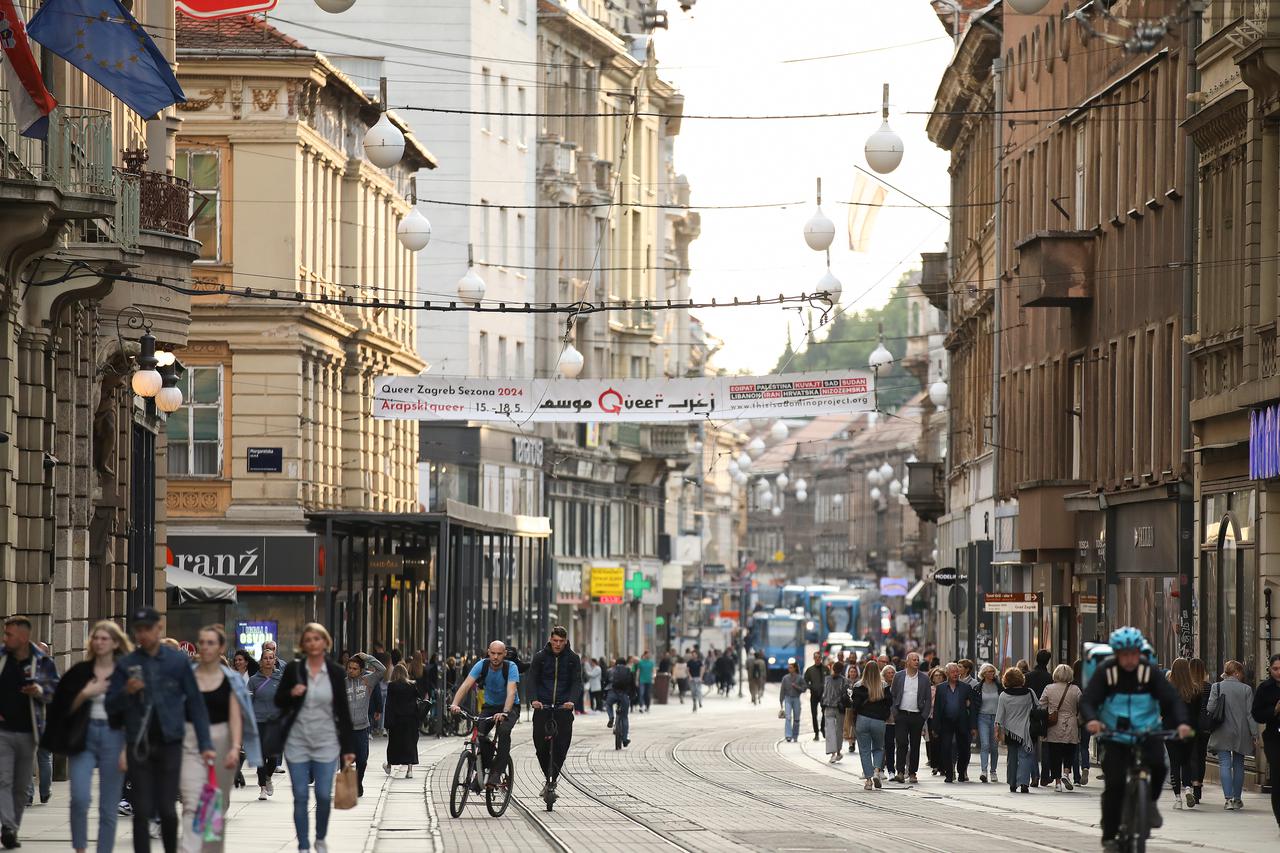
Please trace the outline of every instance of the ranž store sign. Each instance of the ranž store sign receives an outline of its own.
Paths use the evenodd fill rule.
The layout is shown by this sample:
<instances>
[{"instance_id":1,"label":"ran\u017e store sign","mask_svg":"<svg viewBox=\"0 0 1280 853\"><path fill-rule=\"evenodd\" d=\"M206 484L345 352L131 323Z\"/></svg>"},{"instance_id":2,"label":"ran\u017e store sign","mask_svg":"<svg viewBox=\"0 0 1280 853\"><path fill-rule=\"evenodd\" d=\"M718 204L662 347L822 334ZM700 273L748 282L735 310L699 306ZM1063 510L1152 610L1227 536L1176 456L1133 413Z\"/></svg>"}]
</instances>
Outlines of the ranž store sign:
<instances>
[{"instance_id":1,"label":"ran\u017e store sign","mask_svg":"<svg viewBox=\"0 0 1280 853\"><path fill-rule=\"evenodd\" d=\"M270 11L276 7L278 0L176 0L175 5L178 12L192 18L209 20L221 18L238 17L254 13Z\"/></svg>"}]
</instances>

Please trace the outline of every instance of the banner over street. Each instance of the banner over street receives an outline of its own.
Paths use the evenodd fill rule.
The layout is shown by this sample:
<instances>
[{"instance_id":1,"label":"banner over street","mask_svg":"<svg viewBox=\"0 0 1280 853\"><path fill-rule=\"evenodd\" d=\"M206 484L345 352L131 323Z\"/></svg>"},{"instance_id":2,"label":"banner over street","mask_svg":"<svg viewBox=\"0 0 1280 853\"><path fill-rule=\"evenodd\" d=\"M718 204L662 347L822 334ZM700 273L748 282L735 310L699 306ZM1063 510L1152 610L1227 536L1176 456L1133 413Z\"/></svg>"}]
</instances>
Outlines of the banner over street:
<instances>
[{"instance_id":1,"label":"banner over street","mask_svg":"<svg viewBox=\"0 0 1280 853\"><path fill-rule=\"evenodd\" d=\"M382 377L375 381L373 416L388 419L505 422L677 422L693 420L812 416L872 410L872 379L867 371L829 371L781 375L609 380L585 379L495 379L456 377Z\"/></svg>"}]
</instances>

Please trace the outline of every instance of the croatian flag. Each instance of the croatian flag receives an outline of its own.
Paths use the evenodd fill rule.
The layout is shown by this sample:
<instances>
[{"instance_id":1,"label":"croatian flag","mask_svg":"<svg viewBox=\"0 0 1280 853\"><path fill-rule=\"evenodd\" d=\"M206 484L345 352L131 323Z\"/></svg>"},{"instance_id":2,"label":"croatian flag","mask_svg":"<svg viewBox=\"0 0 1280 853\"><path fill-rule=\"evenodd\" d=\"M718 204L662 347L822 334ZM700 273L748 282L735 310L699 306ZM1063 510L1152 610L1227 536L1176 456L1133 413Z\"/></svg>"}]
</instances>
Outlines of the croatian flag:
<instances>
[{"instance_id":1,"label":"croatian flag","mask_svg":"<svg viewBox=\"0 0 1280 853\"><path fill-rule=\"evenodd\" d=\"M0 0L0 48L8 62L6 73L7 87L21 134L29 138L46 139L48 131L48 116L58 104L46 88L26 35L25 26L12 0Z\"/></svg>"}]
</instances>

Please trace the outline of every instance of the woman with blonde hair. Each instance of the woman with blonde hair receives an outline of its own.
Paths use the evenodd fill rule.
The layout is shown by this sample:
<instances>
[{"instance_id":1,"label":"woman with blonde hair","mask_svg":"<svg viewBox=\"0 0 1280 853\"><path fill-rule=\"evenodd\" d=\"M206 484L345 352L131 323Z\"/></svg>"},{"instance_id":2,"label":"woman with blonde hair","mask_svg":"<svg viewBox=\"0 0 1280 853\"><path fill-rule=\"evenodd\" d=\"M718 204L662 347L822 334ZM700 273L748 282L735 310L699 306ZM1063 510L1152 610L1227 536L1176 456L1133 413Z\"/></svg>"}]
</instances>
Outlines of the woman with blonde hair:
<instances>
[{"instance_id":1,"label":"woman with blonde hair","mask_svg":"<svg viewBox=\"0 0 1280 853\"><path fill-rule=\"evenodd\" d=\"M221 760L212 766L206 764L198 745L194 725L187 723L184 737L180 787L184 805L182 843L184 853L223 850L233 780L240 765L242 747L249 767L260 767L262 759L252 702L244 681L224 661L226 638L223 627L209 624L199 630L197 637L197 662L194 668L194 676L208 715L210 739ZM224 832L218 841L204 841L202 832L194 827L194 812L211 771L223 798Z\"/></svg>"},{"instance_id":2,"label":"woman with blonde hair","mask_svg":"<svg viewBox=\"0 0 1280 853\"><path fill-rule=\"evenodd\" d=\"M319 853L328 853L326 838L331 807L334 780L340 756L344 765L355 763L355 738L344 683L345 671L327 658L333 642L328 631L319 623L308 623L302 630L300 644L303 657L290 663L286 668L275 696L276 704L285 712L281 728L293 797L294 819L299 851L311 850L309 831L309 791L314 786L316 805L315 850Z\"/></svg>"},{"instance_id":3,"label":"woman with blonde hair","mask_svg":"<svg viewBox=\"0 0 1280 853\"><path fill-rule=\"evenodd\" d=\"M418 763L417 747L419 734L417 712L418 692L409 678L409 671L401 662L393 667L388 687L384 721L388 736L385 771L389 774L395 766L406 766L405 778L412 778L413 767Z\"/></svg>"},{"instance_id":4,"label":"woman with blonde hair","mask_svg":"<svg viewBox=\"0 0 1280 853\"><path fill-rule=\"evenodd\" d=\"M1074 790L1070 775L1074 753L1079 741L1079 704L1083 693L1074 683L1074 672L1068 664L1059 664L1052 672L1053 682L1044 688L1038 703L1048 711L1051 722L1042 740L1042 749L1047 750L1048 778L1055 782L1055 791Z\"/></svg>"},{"instance_id":5,"label":"woman with blonde hair","mask_svg":"<svg viewBox=\"0 0 1280 853\"><path fill-rule=\"evenodd\" d=\"M1208 748L1219 756L1219 772L1225 799L1225 810L1239 810L1243 808L1242 796L1245 757L1254 753L1256 742L1256 727L1250 713L1253 702L1253 689L1245 683L1245 667L1238 661L1230 660L1225 663L1222 681L1213 685L1207 708L1209 717L1220 721L1209 738Z\"/></svg>"},{"instance_id":6,"label":"woman with blonde hair","mask_svg":"<svg viewBox=\"0 0 1280 853\"><path fill-rule=\"evenodd\" d=\"M998 742L995 736L995 715L998 708L999 695L1003 692L995 666L989 663L984 663L979 670L978 676L979 712L977 716L978 724L981 771L980 780L984 783L998 781L998 761L999 755Z\"/></svg>"},{"instance_id":7,"label":"woman with blonde hair","mask_svg":"<svg viewBox=\"0 0 1280 853\"><path fill-rule=\"evenodd\" d=\"M897 768L896 753L896 713L892 706L892 686L897 670L893 664L883 664L880 671L885 690L890 696L890 712L885 726L884 743L884 761L882 762L883 776L894 776Z\"/></svg>"},{"instance_id":8,"label":"woman with blonde hair","mask_svg":"<svg viewBox=\"0 0 1280 853\"><path fill-rule=\"evenodd\" d=\"M72 667L62 676L47 711L45 731L40 744L41 748L67 755L69 760L72 846L79 853L88 849L88 816L92 792L92 774L96 767L99 776L98 853L109 853L113 850L124 771L121 761L126 740L121 718L107 714L105 698L118 658L132 651L132 644L115 622L101 621L93 626L85 659Z\"/></svg>"},{"instance_id":9,"label":"woman with blonde hair","mask_svg":"<svg viewBox=\"0 0 1280 853\"><path fill-rule=\"evenodd\" d=\"M884 684L879 664L874 660L870 660L863 666L862 677L854 686L851 693L851 701L856 717L855 727L857 744L863 770L865 790L880 789L882 784L886 724L891 710L891 692Z\"/></svg>"}]
</instances>

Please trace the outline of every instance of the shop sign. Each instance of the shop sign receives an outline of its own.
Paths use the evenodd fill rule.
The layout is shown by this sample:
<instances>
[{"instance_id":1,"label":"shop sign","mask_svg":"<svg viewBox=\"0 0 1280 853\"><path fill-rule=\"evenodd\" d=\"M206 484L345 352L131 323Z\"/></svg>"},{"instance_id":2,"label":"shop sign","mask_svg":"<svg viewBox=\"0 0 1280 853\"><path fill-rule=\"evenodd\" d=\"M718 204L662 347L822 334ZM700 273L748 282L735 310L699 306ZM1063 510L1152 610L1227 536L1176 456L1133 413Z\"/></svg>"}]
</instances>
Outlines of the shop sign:
<instances>
[{"instance_id":1,"label":"shop sign","mask_svg":"<svg viewBox=\"0 0 1280 853\"><path fill-rule=\"evenodd\" d=\"M283 471L283 447L249 447L247 451L246 461L247 473L279 473Z\"/></svg>"},{"instance_id":2,"label":"shop sign","mask_svg":"<svg viewBox=\"0 0 1280 853\"><path fill-rule=\"evenodd\" d=\"M680 422L787 416L813 416L872 410L871 376L867 371L841 370L783 375L636 379L499 379L433 376L386 376L376 379L373 416L386 419L471 421L508 423L549 422L605 423Z\"/></svg>"},{"instance_id":3,"label":"shop sign","mask_svg":"<svg viewBox=\"0 0 1280 853\"><path fill-rule=\"evenodd\" d=\"M513 461L519 464L536 467L542 467L544 455L544 444L541 438L517 436L512 438L513 444Z\"/></svg>"},{"instance_id":4,"label":"shop sign","mask_svg":"<svg viewBox=\"0 0 1280 853\"><path fill-rule=\"evenodd\" d=\"M989 612L1010 613L1038 613L1039 597L1037 593L986 593L984 599L984 609Z\"/></svg>"},{"instance_id":5,"label":"shop sign","mask_svg":"<svg viewBox=\"0 0 1280 853\"><path fill-rule=\"evenodd\" d=\"M167 542L175 566L204 576L213 577L239 587L276 588L296 588L290 591L308 591L316 588L315 536L191 535L170 535Z\"/></svg>"},{"instance_id":6,"label":"shop sign","mask_svg":"<svg viewBox=\"0 0 1280 853\"><path fill-rule=\"evenodd\" d=\"M909 590L910 585L908 579L903 578L881 577L879 583L881 595L887 597L905 596Z\"/></svg>"},{"instance_id":7,"label":"shop sign","mask_svg":"<svg viewBox=\"0 0 1280 853\"><path fill-rule=\"evenodd\" d=\"M267 641L278 642L278 622L274 620L265 621L236 621L235 647L248 650L256 660L261 658L262 648Z\"/></svg>"},{"instance_id":8,"label":"shop sign","mask_svg":"<svg viewBox=\"0 0 1280 853\"><path fill-rule=\"evenodd\" d=\"M1082 614L1097 614L1099 611L1099 597L1096 595L1080 594L1078 598L1078 611Z\"/></svg>"},{"instance_id":9,"label":"shop sign","mask_svg":"<svg viewBox=\"0 0 1280 853\"><path fill-rule=\"evenodd\" d=\"M563 566L557 568L557 603L572 604L578 603L582 597L582 568L577 566Z\"/></svg>"},{"instance_id":10,"label":"shop sign","mask_svg":"<svg viewBox=\"0 0 1280 853\"><path fill-rule=\"evenodd\" d=\"M945 587L953 585L956 581L958 577L956 570L953 568L941 568L935 572L932 579L939 586Z\"/></svg>"},{"instance_id":11,"label":"shop sign","mask_svg":"<svg viewBox=\"0 0 1280 853\"><path fill-rule=\"evenodd\" d=\"M278 0L176 0L176 10L188 17L200 19L211 19L235 17L270 11L276 7Z\"/></svg>"},{"instance_id":12,"label":"shop sign","mask_svg":"<svg viewBox=\"0 0 1280 853\"><path fill-rule=\"evenodd\" d=\"M1160 500L1116 506L1114 512L1116 538L1115 547L1118 573L1139 572L1171 576L1176 574L1178 529L1177 501Z\"/></svg>"},{"instance_id":13,"label":"shop sign","mask_svg":"<svg viewBox=\"0 0 1280 853\"><path fill-rule=\"evenodd\" d=\"M621 567L612 567L592 566L590 574L590 596L593 601L603 604L620 604L624 602L625 584L625 569Z\"/></svg>"},{"instance_id":14,"label":"shop sign","mask_svg":"<svg viewBox=\"0 0 1280 853\"><path fill-rule=\"evenodd\" d=\"M1280 477L1280 404L1273 404L1250 411L1249 461L1250 479L1259 480Z\"/></svg>"},{"instance_id":15,"label":"shop sign","mask_svg":"<svg viewBox=\"0 0 1280 853\"><path fill-rule=\"evenodd\" d=\"M404 558L402 554L394 553L396 554L373 554L369 555L367 563L370 572L376 572L395 573L400 572L403 568L404 562Z\"/></svg>"}]
</instances>

